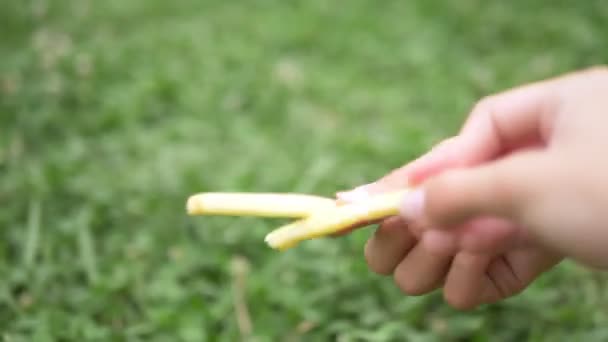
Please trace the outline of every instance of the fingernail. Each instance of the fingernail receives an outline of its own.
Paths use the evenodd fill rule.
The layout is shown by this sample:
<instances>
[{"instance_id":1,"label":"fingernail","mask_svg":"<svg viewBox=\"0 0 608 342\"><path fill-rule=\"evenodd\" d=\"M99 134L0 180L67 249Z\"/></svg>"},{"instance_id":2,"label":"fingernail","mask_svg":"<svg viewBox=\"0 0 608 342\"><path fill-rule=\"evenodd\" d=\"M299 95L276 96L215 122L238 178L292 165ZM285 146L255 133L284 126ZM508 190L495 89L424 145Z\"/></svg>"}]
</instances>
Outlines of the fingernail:
<instances>
[{"instance_id":1,"label":"fingernail","mask_svg":"<svg viewBox=\"0 0 608 342\"><path fill-rule=\"evenodd\" d=\"M347 202L351 203L365 200L371 196L367 190L368 185L364 185L356 188L350 191L340 192L337 193L336 196L340 201Z\"/></svg>"},{"instance_id":2,"label":"fingernail","mask_svg":"<svg viewBox=\"0 0 608 342\"><path fill-rule=\"evenodd\" d=\"M400 213L403 218L408 221L414 221L418 220L423 217L425 196L424 191L420 189L415 190L406 194L401 204Z\"/></svg>"}]
</instances>

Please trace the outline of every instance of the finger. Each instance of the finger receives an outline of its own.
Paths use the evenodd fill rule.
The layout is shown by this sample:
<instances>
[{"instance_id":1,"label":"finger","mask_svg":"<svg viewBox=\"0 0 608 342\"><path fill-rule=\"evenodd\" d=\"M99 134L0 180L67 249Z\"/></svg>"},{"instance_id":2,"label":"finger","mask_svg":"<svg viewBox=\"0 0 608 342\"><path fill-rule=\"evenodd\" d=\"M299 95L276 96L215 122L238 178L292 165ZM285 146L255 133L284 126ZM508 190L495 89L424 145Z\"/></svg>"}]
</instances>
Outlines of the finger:
<instances>
[{"instance_id":1,"label":"finger","mask_svg":"<svg viewBox=\"0 0 608 342\"><path fill-rule=\"evenodd\" d=\"M462 166L469 166L476 165L481 162L491 160L507 151L511 151L532 146L545 145L553 133L554 122L559 109L564 105L562 99L565 95L573 93L573 89L580 90L582 86L595 83L589 81L589 76L596 75L603 75L602 69L592 68L588 70L571 72L556 77L514 88L483 99L475 105L459 134L460 145L463 154L460 160Z\"/></svg>"},{"instance_id":2,"label":"finger","mask_svg":"<svg viewBox=\"0 0 608 342\"><path fill-rule=\"evenodd\" d=\"M556 114L558 110L560 94L570 93L573 86L580 87L580 82L571 82L576 79L585 80L589 72L574 72L557 77L513 88L480 100L473 108L467 120L456 137L450 138L428 153L405 167L403 172L407 174L410 184L418 184L441 171L452 168L469 167L498 158L506 152L524 148L544 146L552 133Z\"/></svg>"},{"instance_id":3,"label":"finger","mask_svg":"<svg viewBox=\"0 0 608 342\"><path fill-rule=\"evenodd\" d=\"M359 201L367 199L371 195L378 194L413 185L409 176L409 174L413 172L417 174L417 179L421 179L421 175L430 175L440 171L447 162L448 157L456 144L456 137L452 137L441 142L431 149L429 152L404 166L396 169L379 179L371 183L365 184L348 191L337 192L336 196L339 202L347 203Z\"/></svg>"},{"instance_id":4,"label":"finger","mask_svg":"<svg viewBox=\"0 0 608 342\"><path fill-rule=\"evenodd\" d=\"M580 71L574 71L544 80L517 87L486 98L478 102L461 130L460 135L469 138L467 146L476 148L477 153L470 155L475 158L496 154L500 150L511 150L534 141L546 141L552 133L554 120L559 110L564 104L563 98L583 89L591 90L597 88L595 83L590 81L595 76L601 78L605 77L605 67L593 67Z\"/></svg>"},{"instance_id":5,"label":"finger","mask_svg":"<svg viewBox=\"0 0 608 342\"><path fill-rule=\"evenodd\" d=\"M409 295L421 295L432 291L441 286L449 269L453 248L450 244L450 241L445 241L441 236L432 234L434 232L429 232L423 236L422 240L413 248L397 266L394 272L394 279L399 288L405 293Z\"/></svg>"},{"instance_id":6,"label":"finger","mask_svg":"<svg viewBox=\"0 0 608 342\"><path fill-rule=\"evenodd\" d=\"M558 264L563 258L561 255L550 250L537 247L532 248L515 250L505 255L505 260L515 276L525 285L529 284L537 278L541 274Z\"/></svg>"},{"instance_id":7,"label":"finger","mask_svg":"<svg viewBox=\"0 0 608 342\"><path fill-rule=\"evenodd\" d=\"M504 256L493 257L485 254L477 254L460 253L455 259L446 282L445 298L448 303L457 309L466 310L472 309L482 304L494 303L505 299L515 295L522 291L533 280L525 281L516 272L522 271L513 267ZM524 267L533 267L532 263ZM529 262L534 263L534 260L528 260Z\"/></svg>"},{"instance_id":8,"label":"finger","mask_svg":"<svg viewBox=\"0 0 608 342\"><path fill-rule=\"evenodd\" d=\"M416 239L407 228L406 224L400 217L393 217L384 221L372 237L367 242L365 248L365 258L371 270L379 274L386 275L392 274L395 268L399 263L416 243Z\"/></svg>"},{"instance_id":9,"label":"finger","mask_svg":"<svg viewBox=\"0 0 608 342\"><path fill-rule=\"evenodd\" d=\"M554 109L558 105L553 90L557 85L558 80L550 80L531 84L503 92L486 98L478 102L474 107L459 135L445 140L435 147L428 153L402 168L391 173L373 185L378 186L389 184L406 176L410 184L418 184L427 178L449 168L477 165L482 162L494 159L506 151L525 147L542 145L542 141L546 139L550 133Z\"/></svg>"},{"instance_id":10,"label":"finger","mask_svg":"<svg viewBox=\"0 0 608 342\"><path fill-rule=\"evenodd\" d=\"M518 87L483 99L476 104L460 133L465 139L471 149L470 162L496 155L501 151L514 149L530 143L539 141L546 137L551 127L546 125L550 123L554 110L558 104L554 91L558 84L558 80L548 80Z\"/></svg>"},{"instance_id":11,"label":"finger","mask_svg":"<svg viewBox=\"0 0 608 342\"><path fill-rule=\"evenodd\" d=\"M492 256L487 254L475 254L464 252L460 252L455 257L451 265L444 287L444 296L447 302L452 306L460 310L468 310L477 307L482 301L481 295L488 285L485 273L488 266L492 260Z\"/></svg>"},{"instance_id":12,"label":"finger","mask_svg":"<svg viewBox=\"0 0 608 342\"><path fill-rule=\"evenodd\" d=\"M554 111L552 109L558 104L553 90L557 85L557 79L535 83L506 91L483 99L474 106L468 118L451 147L431 163L433 167L421 168L412 167L409 173L410 181L416 184L441 170L478 165L483 162L495 159L505 152L528 146L534 146L547 139L551 131Z\"/></svg>"},{"instance_id":13,"label":"finger","mask_svg":"<svg viewBox=\"0 0 608 342\"><path fill-rule=\"evenodd\" d=\"M409 186L409 182L404 168L393 170L389 175L388 175L381 179L371 183L359 186L351 190L338 192L337 191L336 196L338 203L353 203L363 201L374 195L396 190L397 189L404 188Z\"/></svg>"},{"instance_id":14,"label":"finger","mask_svg":"<svg viewBox=\"0 0 608 342\"><path fill-rule=\"evenodd\" d=\"M520 293L530 284L543 273L558 264L563 258L557 254L551 252L547 250L535 247L524 249L516 250L509 253L502 257L494 259L489 265L484 277L485 288L482 295L480 303L494 303Z\"/></svg>"},{"instance_id":15,"label":"finger","mask_svg":"<svg viewBox=\"0 0 608 342\"><path fill-rule=\"evenodd\" d=\"M408 221L417 221L421 220L429 226L446 227L452 227L457 226L477 217L497 216L501 218L519 220L534 206L546 187L542 184L546 182L546 174L549 169L546 155L539 152L519 153L509 157L486 165L465 170L452 170L429 180L422 188L407 195L404 200L401 209L401 215Z\"/></svg>"},{"instance_id":16,"label":"finger","mask_svg":"<svg viewBox=\"0 0 608 342\"><path fill-rule=\"evenodd\" d=\"M434 147L427 153L405 166L400 171L406 175L410 186L414 186L419 184L429 177L439 173L444 170L457 163L462 151L459 147L459 137L455 136L444 140ZM399 174L395 171L394 175L390 175L379 181L390 184L392 178Z\"/></svg>"}]
</instances>

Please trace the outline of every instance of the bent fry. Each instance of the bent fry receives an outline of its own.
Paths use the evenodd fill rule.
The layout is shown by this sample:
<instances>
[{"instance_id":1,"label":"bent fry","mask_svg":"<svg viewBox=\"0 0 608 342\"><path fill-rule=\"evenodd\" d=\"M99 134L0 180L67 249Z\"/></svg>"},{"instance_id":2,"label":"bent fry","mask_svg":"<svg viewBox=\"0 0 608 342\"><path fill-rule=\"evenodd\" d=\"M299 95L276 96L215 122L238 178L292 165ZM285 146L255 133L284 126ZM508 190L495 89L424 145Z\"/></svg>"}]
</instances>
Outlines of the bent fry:
<instances>
[{"instance_id":1,"label":"bent fry","mask_svg":"<svg viewBox=\"0 0 608 342\"><path fill-rule=\"evenodd\" d=\"M219 193L210 192L193 195L188 198L186 207L189 215L210 215L243 216L278 217L293 218L302 218L307 217L321 210L325 210L336 206L336 201L329 198L314 195L287 193L288 194L268 193Z\"/></svg>"},{"instance_id":2,"label":"bent fry","mask_svg":"<svg viewBox=\"0 0 608 342\"><path fill-rule=\"evenodd\" d=\"M399 213L399 206L402 198L408 190L403 190L374 196L364 201L338 206L331 210L321 211L312 215L309 217L281 227L269 233L265 239L266 243L272 248L279 250L284 250L293 247L302 241L326 236L334 234L350 227L360 222L373 221L395 215Z\"/></svg>"}]
</instances>

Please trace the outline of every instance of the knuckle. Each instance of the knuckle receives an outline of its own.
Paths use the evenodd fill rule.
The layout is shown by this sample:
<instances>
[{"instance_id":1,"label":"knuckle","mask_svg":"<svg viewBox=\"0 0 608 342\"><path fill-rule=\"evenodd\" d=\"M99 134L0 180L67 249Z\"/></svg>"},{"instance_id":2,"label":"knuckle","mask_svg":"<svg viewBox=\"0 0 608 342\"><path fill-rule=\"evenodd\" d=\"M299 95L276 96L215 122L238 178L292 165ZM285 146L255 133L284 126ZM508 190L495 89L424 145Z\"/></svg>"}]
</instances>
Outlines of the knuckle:
<instances>
[{"instance_id":1,"label":"knuckle","mask_svg":"<svg viewBox=\"0 0 608 342\"><path fill-rule=\"evenodd\" d=\"M425 232L426 228L425 226L419 223L415 222L412 222L408 227L409 230L412 235L417 241L421 240L422 237L424 232Z\"/></svg>"},{"instance_id":2,"label":"knuckle","mask_svg":"<svg viewBox=\"0 0 608 342\"><path fill-rule=\"evenodd\" d=\"M491 112L495 100L495 95L487 95L478 100L474 105L472 111L473 115L481 115L484 113Z\"/></svg>"},{"instance_id":3,"label":"knuckle","mask_svg":"<svg viewBox=\"0 0 608 342\"><path fill-rule=\"evenodd\" d=\"M515 274L506 263L506 261L501 257L492 262L487 273L488 278L493 284L501 300L518 294L524 290L525 285Z\"/></svg>"}]
</instances>

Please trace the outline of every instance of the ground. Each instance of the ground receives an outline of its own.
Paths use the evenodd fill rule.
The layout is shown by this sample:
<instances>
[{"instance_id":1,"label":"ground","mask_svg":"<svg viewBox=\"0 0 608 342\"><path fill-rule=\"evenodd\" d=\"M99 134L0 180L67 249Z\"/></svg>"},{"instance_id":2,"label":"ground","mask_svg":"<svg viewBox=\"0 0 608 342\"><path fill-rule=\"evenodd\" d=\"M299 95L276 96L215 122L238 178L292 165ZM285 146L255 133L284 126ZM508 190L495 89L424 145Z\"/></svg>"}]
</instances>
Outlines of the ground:
<instances>
[{"instance_id":1,"label":"ground","mask_svg":"<svg viewBox=\"0 0 608 342\"><path fill-rule=\"evenodd\" d=\"M438 141L455 133L476 100L497 91L608 61L608 7L605 1L381 1L238 1L156 0L58 1L34 0L0 2L0 276L0 330L4 341L231 341L245 339L256 341L397 341L602 340L608 338L608 318L605 276L569 263L561 264L520 295L508 301L469 312L456 311L445 304L440 292L414 298L401 294L390 279L370 273L361 250L373 227L360 230L345 238L309 241L283 254L269 249L262 240L281 220L185 216L185 199L199 191L292 191L328 195L372 180L416 157Z\"/></svg>"}]
</instances>

